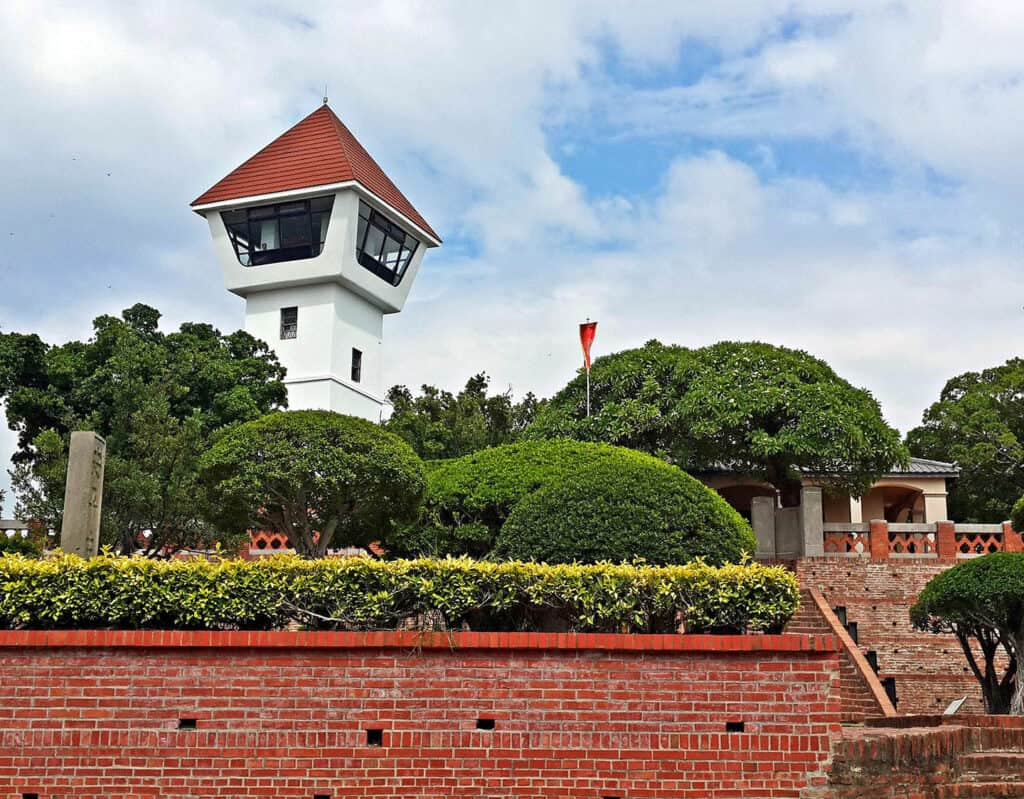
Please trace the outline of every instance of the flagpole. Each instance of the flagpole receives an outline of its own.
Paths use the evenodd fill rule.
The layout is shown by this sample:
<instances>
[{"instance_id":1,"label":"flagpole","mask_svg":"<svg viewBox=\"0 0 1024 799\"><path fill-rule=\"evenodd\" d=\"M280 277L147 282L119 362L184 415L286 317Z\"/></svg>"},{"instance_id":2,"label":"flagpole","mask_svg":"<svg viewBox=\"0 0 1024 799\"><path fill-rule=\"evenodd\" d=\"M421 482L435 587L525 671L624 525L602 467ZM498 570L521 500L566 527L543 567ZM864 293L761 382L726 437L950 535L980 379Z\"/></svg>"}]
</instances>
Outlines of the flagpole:
<instances>
[{"instance_id":1,"label":"flagpole","mask_svg":"<svg viewBox=\"0 0 1024 799\"><path fill-rule=\"evenodd\" d=\"M590 368L587 364L586 373L586 414L589 419L591 413L591 397L590 374Z\"/></svg>"}]
</instances>

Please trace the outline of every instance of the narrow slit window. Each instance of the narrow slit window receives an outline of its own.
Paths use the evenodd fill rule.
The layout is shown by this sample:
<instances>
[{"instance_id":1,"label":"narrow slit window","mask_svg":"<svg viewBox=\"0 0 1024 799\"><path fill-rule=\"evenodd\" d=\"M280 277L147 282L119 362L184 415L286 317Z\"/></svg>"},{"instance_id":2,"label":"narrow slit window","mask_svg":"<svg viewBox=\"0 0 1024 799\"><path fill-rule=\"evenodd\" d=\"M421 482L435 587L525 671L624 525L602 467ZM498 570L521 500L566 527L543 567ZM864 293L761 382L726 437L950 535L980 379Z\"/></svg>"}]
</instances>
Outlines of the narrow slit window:
<instances>
[{"instance_id":1,"label":"narrow slit window","mask_svg":"<svg viewBox=\"0 0 1024 799\"><path fill-rule=\"evenodd\" d=\"M354 347L352 350L351 373L351 380L356 383L361 382L362 366L362 352Z\"/></svg>"},{"instance_id":2,"label":"narrow slit window","mask_svg":"<svg viewBox=\"0 0 1024 799\"><path fill-rule=\"evenodd\" d=\"M280 340L297 339L298 311L297 307L281 308L280 315Z\"/></svg>"}]
</instances>

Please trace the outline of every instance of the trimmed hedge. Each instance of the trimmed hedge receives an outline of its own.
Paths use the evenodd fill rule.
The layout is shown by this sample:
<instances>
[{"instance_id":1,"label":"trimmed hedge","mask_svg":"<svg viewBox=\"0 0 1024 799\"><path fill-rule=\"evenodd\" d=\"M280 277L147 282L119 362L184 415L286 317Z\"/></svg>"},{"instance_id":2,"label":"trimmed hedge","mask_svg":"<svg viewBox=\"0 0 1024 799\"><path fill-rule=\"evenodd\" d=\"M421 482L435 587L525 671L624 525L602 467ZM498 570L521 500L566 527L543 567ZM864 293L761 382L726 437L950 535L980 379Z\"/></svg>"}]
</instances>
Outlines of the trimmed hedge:
<instances>
[{"instance_id":1,"label":"trimmed hedge","mask_svg":"<svg viewBox=\"0 0 1024 799\"><path fill-rule=\"evenodd\" d=\"M456 459L432 463L427 470L427 489L422 517L419 523L401 526L388 533L385 541L389 554L399 557L470 555L479 558L532 559L559 562L631 561L639 557L657 563L680 562L702 555L714 562L738 561L742 551L753 552L757 546L748 525L718 495L673 466L642 452L610 445L557 439L520 442L487 449ZM556 484L576 486L575 501L617 508L625 496L632 507L638 504L629 493L653 475L659 485L667 486L672 499L663 501L651 490L642 490L643 502L659 509L645 518L654 524L649 535L639 535L640 518L613 517L623 529L616 531L606 525L607 535L619 538L621 546L573 552L563 545L556 556L548 557L535 547L513 546L502 530L511 514L539 490ZM659 530L678 540L681 534L703 541L701 547L674 547L666 541L653 544ZM539 519L540 527L558 526L567 517L564 508L555 504L551 520ZM631 541L644 544L635 550L628 547ZM567 515L574 516L578 509L572 506ZM499 536L505 544L496 551ZM580 529L589 538L590 530Z\"/></svg>"},{"instance_id":2,"label":"trimmed hedge","mask_svg":"<svg viewBox=\"0 0 1024 799\"><path fill-rule=\"evenodd\" d=\"M169 561L103 556L86 561L71 555L59 555L48 560L32 560L19 556L0 557L0 628L57 629L64 628L277 630L296 622L311 629L393 629L585 631L652 633L674 632L683 623L687 632L779 632L798 607L798 589L795 577L783 568L749 564L715 567L700 562L668 567L617 565L547 565L528 563L485 563L467 559L383 561L357 558L336 558L312 561L285 555L254 561Z\"/></svg>"},{"instance_id":3,"label":"trimmed hedge","mask_svg":"<svg viewBox=\"0 0 1024 799\"><path fill-rule=\"evenodd\" d=\"M513 508L497 539L494 557L555 563L645 560L654 564L684 563L699 557L716 564L735 562L756 551L756 540L749 525L723 498L678 468L648 456L635 453L635 457L604 460L590 464L575 474L560 476L523 499Z\"/></svg>"},{"instance_id":4,"label":"trimmed hedge","mask_svg":"<svg viewBox=\"0 0 1024 799\"><path fill-rule=\"evenodd\" d=\"M405 557L461 555L483 557L489 554L502 525L517 501L553 479L572 473L597 460L628 458L637 454L622 447L561 439L523 442L489 448L455 459L429 462L426 471L427 485L421 524L408 525L389 535L386 542L391 553Z\"/></svg>"}]
</instances>

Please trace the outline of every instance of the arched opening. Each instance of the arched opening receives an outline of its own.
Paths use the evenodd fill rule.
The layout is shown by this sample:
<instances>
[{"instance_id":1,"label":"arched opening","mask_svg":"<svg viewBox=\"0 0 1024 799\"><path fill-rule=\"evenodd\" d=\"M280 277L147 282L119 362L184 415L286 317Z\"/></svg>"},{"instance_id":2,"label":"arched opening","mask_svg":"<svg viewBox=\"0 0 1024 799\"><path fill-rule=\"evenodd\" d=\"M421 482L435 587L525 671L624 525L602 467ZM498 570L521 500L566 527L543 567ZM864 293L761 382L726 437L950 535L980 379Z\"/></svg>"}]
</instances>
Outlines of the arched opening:
<instances>
[{"instance_id":1,"label":"arched opening","mask_svg":"<svg viewBox=\"0 0 1024 799\"><path fill-rule=\"evenodd\" d=\"M756 497L764 496L774 498L776 497L776 490L769 486L752 484L721 486L715 489L721 496L749 522L751 518L752 500Z\"/></svg>"},{"instance_id":2,"label":"arched opening","mask_svg":"<svg viewBox=\"0 0 1024 799\"><path fill-rule=\"evenodd\" d=\"M919 487L904 485L887 484L873 487L862 499L863 519L883 519L891 523L919 523L925 521L925 505L923 492Z\"/></svg>"}]
</instances>

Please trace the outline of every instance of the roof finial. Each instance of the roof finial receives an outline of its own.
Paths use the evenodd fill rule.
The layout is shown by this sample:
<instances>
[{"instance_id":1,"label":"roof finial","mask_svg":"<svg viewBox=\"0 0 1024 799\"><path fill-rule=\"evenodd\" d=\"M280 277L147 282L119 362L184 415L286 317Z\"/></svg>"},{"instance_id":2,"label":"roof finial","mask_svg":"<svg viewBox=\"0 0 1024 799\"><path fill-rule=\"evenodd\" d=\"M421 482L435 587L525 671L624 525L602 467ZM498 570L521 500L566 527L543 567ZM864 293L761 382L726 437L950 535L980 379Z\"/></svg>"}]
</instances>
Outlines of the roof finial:
<instances>
[{"instance_id":1,"label":"roof finial","mask_svg":"<svg viewBox=\"0 0 1024 799\"><path fill-rule=\"evenodd\" d=\"M323 100L323 104L326 105L328 104L328 85L326 81L324 87Z\"/></svg>"}]
</instances>

